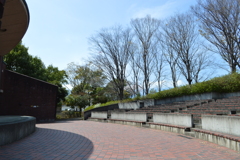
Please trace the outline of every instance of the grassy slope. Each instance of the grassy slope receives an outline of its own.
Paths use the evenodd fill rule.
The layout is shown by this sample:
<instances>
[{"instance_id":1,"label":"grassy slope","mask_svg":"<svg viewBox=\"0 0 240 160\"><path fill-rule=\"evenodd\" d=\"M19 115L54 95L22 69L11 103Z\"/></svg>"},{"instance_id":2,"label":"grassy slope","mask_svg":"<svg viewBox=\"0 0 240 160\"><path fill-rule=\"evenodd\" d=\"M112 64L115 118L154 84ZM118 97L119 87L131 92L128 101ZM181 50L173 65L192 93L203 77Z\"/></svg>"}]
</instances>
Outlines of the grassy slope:
<instances>
[{"instance_id":1,"label":"grassy slope","mask_svg":"<svg viewBox=\"0 0 240 160\"><path fill-rule=\"evenodd\" d=\"M190 86L188 85L183 86L162 91L154 94L150 94L144 97L138 98L139 99L163 99L168 98L181 96L188 95L198 94L212 92L225 93L236 92L240 91L240 76L239 72L234 74L226 75L221 77L217 77L207 81L199 83L194 84ZM111 101L113 102L108 102L104 104L102 104L98 106L91 106L85 109L85 111L90 110L97 107L107 106L107 105L119 103L119 101ZM138 100L136 99L131 99L134 100Z\"/></svg>"}]
</instances>

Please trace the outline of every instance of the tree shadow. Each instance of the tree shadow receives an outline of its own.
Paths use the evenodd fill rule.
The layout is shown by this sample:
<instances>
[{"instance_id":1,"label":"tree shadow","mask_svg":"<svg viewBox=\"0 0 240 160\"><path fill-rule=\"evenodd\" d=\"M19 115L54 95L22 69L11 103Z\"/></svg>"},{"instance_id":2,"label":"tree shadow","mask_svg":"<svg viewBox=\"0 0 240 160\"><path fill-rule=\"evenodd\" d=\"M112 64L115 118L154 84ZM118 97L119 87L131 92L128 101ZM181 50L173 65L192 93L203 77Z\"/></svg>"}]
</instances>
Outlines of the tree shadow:
<instances>
[{"instance_id":1,"label":"tree shadow","mask_svg":"<svg viewBox=\"0 0 240 160\"><path fill-rule=\"evenodd\" d=\"M50 129L42 128L36 128L36 131L31 135L27 137L15 142L4 146L0 146L0 154L1 160L8 159L16 159L20 160L31 159L77 159L87 160L92 153L94 148L93 143L87 138L81 135L65 131L59 130Z\"/></svg>"},{"instance_id":2,"label":"tree shadow","mask_svg":"<svg viewBox=\"0 0 240 160\"><path fill-rule=\"evenodd\" d=\"M57 120L48 122L39 122L39 121L35 123L38 124L45 124L58 123L71 123L73 121L82 121L82 119L61 119Z\"/></svg>"}]
</instances>

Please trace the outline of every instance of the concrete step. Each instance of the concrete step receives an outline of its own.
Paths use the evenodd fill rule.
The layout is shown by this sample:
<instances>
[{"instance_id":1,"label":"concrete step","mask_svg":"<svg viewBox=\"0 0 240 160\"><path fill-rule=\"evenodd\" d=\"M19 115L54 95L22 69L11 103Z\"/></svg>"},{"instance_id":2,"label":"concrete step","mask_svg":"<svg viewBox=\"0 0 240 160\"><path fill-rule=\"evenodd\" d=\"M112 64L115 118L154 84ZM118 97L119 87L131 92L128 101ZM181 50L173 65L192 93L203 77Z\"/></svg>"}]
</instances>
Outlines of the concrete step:
<instances>
[{"instance_id":1,"label":"concrete step","mask_svg":"<svg viewBox=\"0 0 240 160\"><path fill-rule=\"evenodd\" d=\"M188 136L195 137L195 132L185 132L185 135Z\"/></svg>"},{"instance_id":2,"label":"concrete step","mask_svg":"<svg viewBox=\"0 0 240 160\"><path fill-rule=\"evenodd\" d=\"M202 124L194 124L194 128L197 128L202 129Z\"/></svg>"},{"instance_id":3,"label":"concrete step","mask_svg":"<svg viewBox=\"0 0 240 160\"><path fill-rule=\"evenodd\" d=\"M153 119L148 119L147 122L153 122Z\"/></svg>"},{"instance_id":4,"label":"concrete step","mask_svg":"<svg viewBox=\"0 0 240 160\"><path fill-rule=\"evenodd\" d=\"M145 128L150 128L150 126L147 122L146 124L143 124L142 127Z\"/></svg>"}]
</instances>

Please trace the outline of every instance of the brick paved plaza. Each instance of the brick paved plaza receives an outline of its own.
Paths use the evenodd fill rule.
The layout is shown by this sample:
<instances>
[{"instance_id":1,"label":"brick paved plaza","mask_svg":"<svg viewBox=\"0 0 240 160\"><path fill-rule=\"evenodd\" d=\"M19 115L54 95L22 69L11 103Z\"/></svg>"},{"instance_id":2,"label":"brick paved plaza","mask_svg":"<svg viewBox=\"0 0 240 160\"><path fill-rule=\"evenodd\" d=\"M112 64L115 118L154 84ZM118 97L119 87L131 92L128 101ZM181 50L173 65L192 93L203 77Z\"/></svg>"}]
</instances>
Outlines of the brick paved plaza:
<instances>
[{"instance_id":1,"label":"brick paved plaza","mask_svg":"<svg viewBox=\"0 0 240 160\"><path fill-rule=\"evenodd\" d=\"M14 143L0 147L0 160L18 160L22 159L26 160L37 159L67 159L65 160L82 159L88 160L115 159L121 160L123 159L130 160L141 159L145 160L150 159L213 159L220 159L224 160L229 159L240 159L240 154L235 151L217 145L212 143L190 137L188 137L174 133L151 129L144 128L140 128L132 126L97 122L73 120L74 121L60 121L53 123L37 124L37 130L32 135Z\"/></svg>"}]
</instances>

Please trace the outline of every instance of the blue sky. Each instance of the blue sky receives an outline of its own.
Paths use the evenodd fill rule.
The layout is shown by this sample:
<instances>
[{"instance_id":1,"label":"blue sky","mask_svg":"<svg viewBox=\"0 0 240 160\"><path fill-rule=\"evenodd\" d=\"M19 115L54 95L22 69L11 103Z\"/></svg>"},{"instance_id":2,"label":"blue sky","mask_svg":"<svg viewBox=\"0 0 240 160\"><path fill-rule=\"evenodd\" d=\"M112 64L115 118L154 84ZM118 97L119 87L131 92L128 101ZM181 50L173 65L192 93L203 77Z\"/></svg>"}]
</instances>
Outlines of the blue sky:
<instances>
[{"instance_id":1,"label":"blue sky","mask_svg":"<svg viewBox=\"0 0 240 160\"><path fill-rule=\"evenodd\" d=\"M84 64L90 55L88 40L88 38L101 29L111 27L117 24L125 25L129 25L131 19L135 18L144 17L148 14L155 18L159 18L164 19L176 13L180 13L189 10L190 6L196 4L196 0L67 0L50 0L46 1L26 0L30 11L30 24L28 30L23 39L23 44L29 48L29 53L42 59L46 66L51 64L60 69L66 69L68 63L73 62L81 64Z\"/></svg>"}]
</instances>

